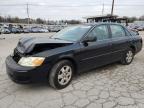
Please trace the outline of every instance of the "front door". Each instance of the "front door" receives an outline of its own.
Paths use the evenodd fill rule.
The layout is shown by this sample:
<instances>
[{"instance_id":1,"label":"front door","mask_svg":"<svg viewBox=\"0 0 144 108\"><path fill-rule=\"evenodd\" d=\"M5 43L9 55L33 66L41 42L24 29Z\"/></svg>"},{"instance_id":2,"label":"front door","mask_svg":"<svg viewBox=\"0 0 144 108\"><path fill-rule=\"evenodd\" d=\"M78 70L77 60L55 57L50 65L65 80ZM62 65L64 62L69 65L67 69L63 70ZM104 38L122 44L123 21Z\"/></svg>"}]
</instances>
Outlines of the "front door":
<instances>
[{"instance_id":1,"label":"front door","mask_svg":"<svg viewBox=\"0 0 144 108\"><path fill-rule=\"evenodd\" d=\"M108 25L99 25L95 27L88 35L89 36L93 36L97 37L97 41L93 42L88 42L87 44L81 43L83 45L80 52L79 59L80 63L80 67L82 71L87 70L98 67L99 66L109 63L111 59L110 60L111 54L111 40L109 30L107 26Z\"/></svg>"}]
</instances>

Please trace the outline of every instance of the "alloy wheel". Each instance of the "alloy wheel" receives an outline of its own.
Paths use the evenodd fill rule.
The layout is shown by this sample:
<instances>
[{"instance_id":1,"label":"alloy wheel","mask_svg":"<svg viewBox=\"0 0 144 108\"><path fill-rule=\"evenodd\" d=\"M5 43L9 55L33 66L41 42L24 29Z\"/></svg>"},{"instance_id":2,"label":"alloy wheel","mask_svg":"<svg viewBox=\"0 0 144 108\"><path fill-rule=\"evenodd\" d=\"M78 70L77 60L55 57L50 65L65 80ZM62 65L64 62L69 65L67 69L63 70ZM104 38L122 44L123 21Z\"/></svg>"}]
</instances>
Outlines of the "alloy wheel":
<instances>
[{"instance_id":1,"label":"alloy wheel","mask_svg":"<svg viewBox=\"0 0 144 108\"><path fill-rule=\"evenodd\" d=\"M60 70L58 74L58 80L59 84L63 85L67 85L65 84L69 83L70 79L71 81L72 73L72 68L71 67L67 65L68 66L63 66Z\"/></svg>"},{"instance_id":2,"label":"alloy wheel","mask_svg":"<svg viewBox=\"0 0 144 108\"><path fill-rule=\"evenodd\" d=\"M128 51L126 54L126 59L127 63L130 63L133 59L133 52L132 51Z\"/></svg>"}]
</instances>

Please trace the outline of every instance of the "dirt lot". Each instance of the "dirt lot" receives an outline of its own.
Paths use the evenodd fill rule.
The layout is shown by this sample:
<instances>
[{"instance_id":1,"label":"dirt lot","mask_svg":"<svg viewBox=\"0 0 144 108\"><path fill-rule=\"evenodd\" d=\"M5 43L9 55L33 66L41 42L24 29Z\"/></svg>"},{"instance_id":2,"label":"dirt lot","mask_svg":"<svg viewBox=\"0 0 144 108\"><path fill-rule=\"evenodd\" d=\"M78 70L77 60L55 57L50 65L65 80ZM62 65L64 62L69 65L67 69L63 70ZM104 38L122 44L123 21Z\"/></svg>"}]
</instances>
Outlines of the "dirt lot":
<instances>
[{"instance_id":1,"label":"dirt lot","mask_svg":"<svg viewBox=\"0 0 144 108\"><path fill-rule=\"evenodd\" d=\"M60 90L55 90L51 88L46 84L38 84L22 85L16 84L11 81L6 74L5 68L5 64L4 64L6 56L7 56L12 52L15 47L17 43L19 38L23 37L32 36L47 36L52 35L49 33L47 34L20 34L0 35L1 37L5 37L5 40L0 40L0 108L82 108L80 107L87 108L144 108L144 49L137 55L136 55L134 60L132 64L127 66L122 65L117 63L106 66L80 75L75 77L70 85L66 89ZM144 32L141 32L141 34L144 38Z\"/></svg>"}]
</instances>

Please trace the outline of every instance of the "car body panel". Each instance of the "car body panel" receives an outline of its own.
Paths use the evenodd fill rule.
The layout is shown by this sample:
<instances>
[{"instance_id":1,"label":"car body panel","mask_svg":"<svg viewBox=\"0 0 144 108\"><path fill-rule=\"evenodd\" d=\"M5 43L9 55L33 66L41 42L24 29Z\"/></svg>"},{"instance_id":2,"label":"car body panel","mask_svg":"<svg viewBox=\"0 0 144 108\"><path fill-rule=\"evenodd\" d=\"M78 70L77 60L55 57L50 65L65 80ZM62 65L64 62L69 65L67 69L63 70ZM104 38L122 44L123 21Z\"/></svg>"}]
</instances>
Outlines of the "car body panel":
<instances>
[{"instance_id":1,"label":"car body panel","mask_svg":"<svg viewBox=\"0 0 144 108\"><path fill-rule=\"evenodd\" d=\"M52 44L54 48L59 47L62 45L71 44L72 44L72 42L63 40L56 39L46 38L38 37L40 38L31 37L27 37L29 38L24 38L20 39L18 44L17 47L17 48L19 52L28 54L29 53L38 45L40 46L40 45L44 47L40 47L38 48L42 48L46 47L48 51L50 49L52 48ZM51 45L51 48L50 47Z\"/></svg>"}]
</instances>

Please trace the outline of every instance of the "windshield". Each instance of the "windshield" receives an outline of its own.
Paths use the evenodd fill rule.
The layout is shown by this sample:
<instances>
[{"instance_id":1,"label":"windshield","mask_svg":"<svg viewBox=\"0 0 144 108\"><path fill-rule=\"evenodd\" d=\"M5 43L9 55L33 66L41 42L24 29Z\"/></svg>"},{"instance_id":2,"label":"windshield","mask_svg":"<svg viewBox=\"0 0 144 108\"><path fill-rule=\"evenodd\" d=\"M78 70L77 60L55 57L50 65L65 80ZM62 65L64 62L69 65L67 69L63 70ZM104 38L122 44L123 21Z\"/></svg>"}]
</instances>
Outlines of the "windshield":
<instances>
[{"instance_id":1,"label":"windshield","mask_svg":"<svg viewBox=\"0 0 144 108\"><path fill-rule=\"evenodd\" d=\"M78 26L68 27L55 34L52 38L60 39L65 40L72 41L76 41L82 38L82 36L92 27L90 26L84 25L80 25Z\"/></svg>"}]
</instances>

